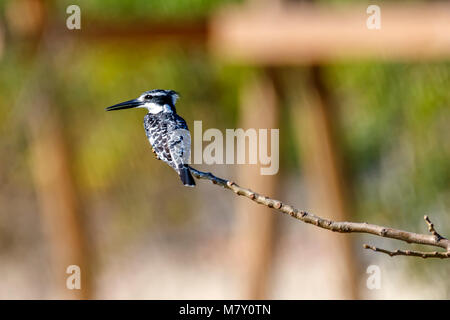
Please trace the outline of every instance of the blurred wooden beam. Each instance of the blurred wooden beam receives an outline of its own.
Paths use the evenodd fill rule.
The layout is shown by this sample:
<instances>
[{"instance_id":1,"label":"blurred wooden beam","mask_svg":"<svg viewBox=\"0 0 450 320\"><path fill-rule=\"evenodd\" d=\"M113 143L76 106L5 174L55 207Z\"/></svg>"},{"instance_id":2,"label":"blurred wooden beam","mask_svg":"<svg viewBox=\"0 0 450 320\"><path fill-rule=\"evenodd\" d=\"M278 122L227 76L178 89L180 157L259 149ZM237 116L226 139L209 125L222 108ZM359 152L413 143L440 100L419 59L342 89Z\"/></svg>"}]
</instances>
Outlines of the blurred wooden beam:
<instances>
[{"instance_id":1,"label":"blurred wooden beam","mask_svg":"<svg viewBox=\"0 0 450 320\"><path fill-rule=\"evenodd\" d=\"M220 11L208 19L201 19L189 21L136 21L111 23L107 21L92 20L88 17L83 20L82 32L70 34L83 40L99 43L116 42L126 46L137 43L142 47L151 46L161 43L177 43L185 46L209 44L213 54L222 59L239 61L248 64L282 65L287 64L310 64L342 59L366 58L415 60L424 59L446 59L450 57L450 3L429 3L425 5L415 4L399 5L381 4L381 30L369 30L366 26L366 21L369 16L366 12L367 6L338 6L340 7L290 4L267 7L259 5L233 7ZM63 28L61 32L70 32Z\"/></svg>"},{"instance_id":2,"label":"blurred wooden beam","mask_svg":"<svg viewBox=\"0 0 450 320\"><path fill-rule=\"evenodd\" d=\"M85 41L104 42L117 42L123 45L139 43L140 47L152 46L156 43L166 42L179 43L185 45L193 44L198 45L202 45L206 44L207 38L207 21L201 19L193 21L172 21L169 23L166 21L156 22L141 21L119 22L114 22L90 20L88 18L83 22L82 31L75 35Z\"/></svg>"},{"instance_id":3,"label":"blurred wooden beam","mask_svg":"<svg viewBox=\"0 0 450 320\"><path fill-rule=\"evenodd\" d=\"M367 58L412 60L431 59L448 59L450 55L450 5L447 1L440 3L412 4L381 4L381 30L369 30L366 25L366 21L369 16L366 12L367 6L327 6L299 5L293 4L271 8L260 6L247 8L235 7L220 12L211 20L209 41L212 51L220 58L250 64L263 64L274 65L319 63L339 59Z\"/></svg>"}]
</instances>

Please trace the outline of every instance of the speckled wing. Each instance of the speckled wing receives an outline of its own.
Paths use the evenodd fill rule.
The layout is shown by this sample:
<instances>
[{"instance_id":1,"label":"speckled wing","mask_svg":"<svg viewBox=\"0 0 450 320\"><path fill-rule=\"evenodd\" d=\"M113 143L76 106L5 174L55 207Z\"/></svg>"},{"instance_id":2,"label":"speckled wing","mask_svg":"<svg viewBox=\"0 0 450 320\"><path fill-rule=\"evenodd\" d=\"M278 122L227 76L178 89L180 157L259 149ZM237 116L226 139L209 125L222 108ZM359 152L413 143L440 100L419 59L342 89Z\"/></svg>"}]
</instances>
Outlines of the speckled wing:
<instances>
[{"instance_id":1,"label":"speckled wing","mask_svg":"<svg viewBox=\"0 0 450 320\"><path fill-rule=\"evenodd\" d=\"M177 168L179 168L185 164L188 164L190 155L191 141L190 133L188 130L183 128L184 129L177 129L170 133L169 145L170 153L172 160L176 165Z\"/></svg>"},{"instance_id":2,"label":"speckled wing","mask_svg":"<svg viewBox=\"0 0 450 320\"><path fill-rule=\"evenodd\" d=\"M147 114L144 119L144 127L149 141L154 151L159 159L164 161L177 171L181 165L189 163L190 147L190 134L186 122L176 114L170 113L164 113L156 115Z\"/></svg>"}]
</instances>

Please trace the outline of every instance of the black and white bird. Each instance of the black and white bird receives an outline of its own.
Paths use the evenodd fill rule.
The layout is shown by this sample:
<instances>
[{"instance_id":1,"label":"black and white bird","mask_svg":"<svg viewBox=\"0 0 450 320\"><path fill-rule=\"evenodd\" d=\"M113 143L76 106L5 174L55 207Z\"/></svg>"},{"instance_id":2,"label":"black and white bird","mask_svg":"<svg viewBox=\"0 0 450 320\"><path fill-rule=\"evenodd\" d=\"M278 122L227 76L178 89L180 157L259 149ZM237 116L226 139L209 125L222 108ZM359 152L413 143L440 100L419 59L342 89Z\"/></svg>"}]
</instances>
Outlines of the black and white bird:
<instances>
[{"instance_id":1,"label":"black and white bird","mask_svg":"<svg viewBox=\"0 0 450 320\"><path fill-rule=\"evenodd\" d=\"M189 163L191 139L189 130L185 120L176 113L175 104L179 96L174 90L167 90L155 89L143 93L136 99L131 100L111 106L105 109L108 111L132 108L146 108L148 111L144 118L144 126L147 137L158 159L164 161L178 173L182 182L186 186L195 186L195 182L189 169Z\"/></svg>"}]
</instances>

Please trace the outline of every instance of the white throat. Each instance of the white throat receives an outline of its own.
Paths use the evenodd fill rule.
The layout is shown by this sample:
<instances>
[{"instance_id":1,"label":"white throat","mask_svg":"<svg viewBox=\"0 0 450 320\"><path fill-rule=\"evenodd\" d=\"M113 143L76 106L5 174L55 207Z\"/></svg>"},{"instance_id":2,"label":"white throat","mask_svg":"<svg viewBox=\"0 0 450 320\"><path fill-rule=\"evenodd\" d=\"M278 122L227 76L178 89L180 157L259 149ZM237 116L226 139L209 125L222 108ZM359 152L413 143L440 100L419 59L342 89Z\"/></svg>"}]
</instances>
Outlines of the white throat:
<instances>
[{"instance_id":1,"label":"white throat","mask_svg":"<svg viewBox=\"0 0 450 320\"><path fill-rule=\"evenodd\" d=\"M172 111L172 110L169 105L166 104L164 105L163 106L155 103L146 103L142 105L142 107L147 108L148 112L152 114L157 114L161 112L167 112L171 113Z\"/></svg>"}]
</instances>

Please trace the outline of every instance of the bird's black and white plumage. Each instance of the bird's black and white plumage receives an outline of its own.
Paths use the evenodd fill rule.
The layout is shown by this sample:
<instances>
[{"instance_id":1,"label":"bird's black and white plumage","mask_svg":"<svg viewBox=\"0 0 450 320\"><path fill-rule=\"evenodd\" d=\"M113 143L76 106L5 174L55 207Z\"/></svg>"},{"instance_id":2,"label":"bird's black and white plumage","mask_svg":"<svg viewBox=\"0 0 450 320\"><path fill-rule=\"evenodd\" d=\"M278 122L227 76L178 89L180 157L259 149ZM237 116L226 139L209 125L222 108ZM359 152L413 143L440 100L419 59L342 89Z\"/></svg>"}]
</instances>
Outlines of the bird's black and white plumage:
<instances>
[{"instance_id":1,"label":"bird's black and white plumage","mask_svg":"<svg viewBox=\"0 0 450 320\"><path fill-rule=\"evenodd\" d=\"M175 103L178 98L178 94L172 90L163 90L158 89L144 92L140 97L106 108L107 111L131 108L147 108L148 112L144 118L144 126L147 137L158 159L164 161L176 171L179 175L181 180L185 186L195 186L195 182L190 172L188 163L189 163L191 139L189 130L185 120L176 113Z\"/></svg>"}]
</instances>

